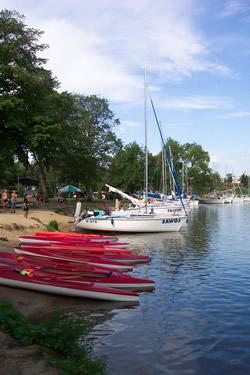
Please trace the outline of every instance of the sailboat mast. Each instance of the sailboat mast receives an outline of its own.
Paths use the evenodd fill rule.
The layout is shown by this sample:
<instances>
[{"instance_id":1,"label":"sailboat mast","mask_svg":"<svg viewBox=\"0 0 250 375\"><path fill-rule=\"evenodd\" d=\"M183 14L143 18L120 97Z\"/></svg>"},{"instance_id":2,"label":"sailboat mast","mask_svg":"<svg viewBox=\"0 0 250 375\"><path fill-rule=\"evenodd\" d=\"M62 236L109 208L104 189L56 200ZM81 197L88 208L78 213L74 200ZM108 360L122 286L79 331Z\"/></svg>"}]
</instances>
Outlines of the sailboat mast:
<instances>
[{"instance_id":1,"label":"sailboat mast","mask_svg":"<svg viewBox=\"0 0 250 375\"><path fill-rule=\"evenodd\" d=\"M147 72L145 67L144 72L144 117L145 137L145 196L146 204L145 209L146 207L146 212L147 214L148 198L148 140L147 142L148 134L147 136L148 130L148 122L147 103Z\"/></svg>"}]
</instances>

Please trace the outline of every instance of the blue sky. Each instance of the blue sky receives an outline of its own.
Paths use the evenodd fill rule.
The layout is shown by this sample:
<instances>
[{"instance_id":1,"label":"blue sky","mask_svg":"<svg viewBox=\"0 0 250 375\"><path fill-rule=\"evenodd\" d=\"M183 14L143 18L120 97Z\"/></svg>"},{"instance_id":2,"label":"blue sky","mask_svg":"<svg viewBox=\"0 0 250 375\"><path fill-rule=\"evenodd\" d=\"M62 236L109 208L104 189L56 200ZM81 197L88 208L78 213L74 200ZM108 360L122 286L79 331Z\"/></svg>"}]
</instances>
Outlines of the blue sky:
<instances>
[{"instance_id":1,"label":"blue sky","mask_svg":"<svg viewBox=\"0 0 250 375\"><path fill-rule=\"evenodd\" d=\"M27 24L44 31L43 40L51 47L44 53L48 60L48 66L61 83L61 89L84 94L97 94L108 99L112 110L121 121L117 134L126 143L136 141L143 146L144 140L143 94L143 66L148 68L148 82L157 112L165 137L170 136L181 143L197 142L210 154L211 166L223 176L227 173L240 174L245 171L250 174L250 94L249 90L250 76L250 0L123 0L60 0L41 0L37 2L30 0L0 0L1 8L14 9L25 15ZM160 140L152 114L149 109L149 150L154 154L159 152L161 147Z\"/></svg>"}]
</instances>

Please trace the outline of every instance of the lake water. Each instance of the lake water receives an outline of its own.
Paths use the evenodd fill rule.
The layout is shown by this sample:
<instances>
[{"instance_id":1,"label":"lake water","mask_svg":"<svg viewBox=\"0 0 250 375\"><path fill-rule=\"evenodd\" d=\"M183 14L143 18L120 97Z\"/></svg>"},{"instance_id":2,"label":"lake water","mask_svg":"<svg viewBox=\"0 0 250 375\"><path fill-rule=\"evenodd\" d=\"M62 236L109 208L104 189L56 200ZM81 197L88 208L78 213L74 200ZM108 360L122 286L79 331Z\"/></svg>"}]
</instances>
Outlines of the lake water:
<instances>
[{"instance_id":1,"label":"lake water","mask_svg":"<svg viewBox=\"0 0 250 375\"><path fill-rule=\"evenodd\" d=\"M106 356L108 373L112 375L153 375L170 374L177 375L204 374L250 375L250 204L203 206L193 210L189 224L178 233L119 236L121 240L128 240L132 248L143 254L148 254L153 258L148 265L134 269L133 275L154 279L156 283L156 290L151 293L140 293L140 303L132 308L127 307L110 310L101 310L90 313L90 319L95 320L95 327L90 337L94 342L96 356Z\"/></svg>"}]
</instances>

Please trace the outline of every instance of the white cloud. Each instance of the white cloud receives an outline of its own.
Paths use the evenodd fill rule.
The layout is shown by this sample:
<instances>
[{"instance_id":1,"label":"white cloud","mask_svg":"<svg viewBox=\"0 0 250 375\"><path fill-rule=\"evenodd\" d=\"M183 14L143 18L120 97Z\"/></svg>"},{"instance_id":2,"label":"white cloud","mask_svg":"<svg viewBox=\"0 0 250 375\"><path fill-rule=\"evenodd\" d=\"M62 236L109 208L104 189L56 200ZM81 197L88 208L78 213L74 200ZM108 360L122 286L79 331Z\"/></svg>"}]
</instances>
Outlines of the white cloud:
<instances>
[{"instance_id":1,"label":"white cloud","mask_svg":"<svg viewBox=\"0 0 250 375\"><path fill-rule=\"evenodd\" d=\"M137 129L142 128L143 128L144 124L138 122L127 120L122 120L120 124L119 128L117 128L116 133L118 136L123 136L121 135L127 134Z\"/></svg>"},{"instance_id":2,"label":"white cloud","mask_svg":"<svg viewBox=\"0 0 250 375\"><path fill-rule=\"evenodd\" d=\"M230 98L223 97L203 96L205 97L192 96L194 97L174 98L166 98L163 100L159 100L159 102L157 102L158 106L162 108L179 109L195 110L210 109L223 109L231 107L232 103Z\"/></svg>"},{"instance_id":3,"label":"white cloud","mask_svg":"<svg viewBox=\"0 0 250 375\"><path fill-rule=\"evenodd\" d=\"M245 12L249 9L249 3L245 0L231 0L227 1L223 10L220 14L221 17L231 17L236 15L241 14Z\"/></svg>"},{"instance_id":4,"label":"white cloud","mask_svg":"<svg viewBox=\"0 0 250 375\"><path fill-rule=\"evenodd\" d=\"M236 112L232 112L227 115L228 117L237 118L243 118L250 117L250 111L240 111Z\"/></svg>"},{"instance_id":5,"label":"white cloud","mask_svg":"<svg viewBox=\"0 0 250 375\"><path fill-rule=\"evenodd\" d=\"M242 155L240 159L241 161L249 163L250 161L250 150L248 151L243 155Z\"/></svg>"},{"instance_id":6,"label":"white cloud","mask_svg":"<svg viewBox=\"0 0 250 375\"><path fill-rule=\"evenodd\" d=\"M249 167L250 157L250 150L246 150L244 154L238 154L236 158L232 159L227 152L220 151L216 152L210 150L209 152L210 158L210 167L214 170L218 171L222 176L224 176L228 173L232 173L234 175L241 175L244 173L250 173Z\"/></svg>"},{"instance_id":7,"label":"white cloud","mask_svg":"<svg viewBox=\"0 0 250 375\"><path fill-rule=\"evenodd\" d=\"M124 127L132 128L136 128L141 127L141 124L137 122L128 120L124 120L123 119L122 124Z\"/></svg>"},{"instance_id":8,"label":"white cloud","mask_svg":"<svg viewBox=\"0 0 250 375\"><path fill-rule=\"evenodd\" d=\"M147 66L155 84L155 89L168 81L180 81L197 73L205 72L225 76L233 76L231 69L222 63L214 62L209 42L195 26L195 14L199 0L158 0L155 5L149 0L127 0L122 2L115 0L75 0L71 2L64 0L57 4L52 1L46 0L38 3L35 7L31 1L6 0L5 3L20 10L27 15L26 22L45 31L44 39L51 47L46 53L50 60L48 65L61 82L63 89L85 93L95 93L106 97L115 102L129 102L141 100L142 92L142 66Z\"/></svg>"}]
</instances>

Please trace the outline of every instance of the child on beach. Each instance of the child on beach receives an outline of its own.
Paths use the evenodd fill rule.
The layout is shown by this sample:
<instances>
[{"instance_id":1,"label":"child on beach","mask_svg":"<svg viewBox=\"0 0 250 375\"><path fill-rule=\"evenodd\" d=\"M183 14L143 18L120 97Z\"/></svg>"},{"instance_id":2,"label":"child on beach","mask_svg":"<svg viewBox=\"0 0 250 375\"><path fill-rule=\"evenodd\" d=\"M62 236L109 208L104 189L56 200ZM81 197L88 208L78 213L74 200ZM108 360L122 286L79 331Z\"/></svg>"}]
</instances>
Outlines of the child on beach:
<instances>
[{"instance_id":1,"label":"child on beach","mask_svg":"<svg viewBox=\"0 0 250 375\"><path fill-rule=\"evenodd\" d=\"M25 194L24 198L23 207L24 212L24 216L27 220L28 217L29 207L28 203L27 194Z\"/></svg>"}]
</instances>

